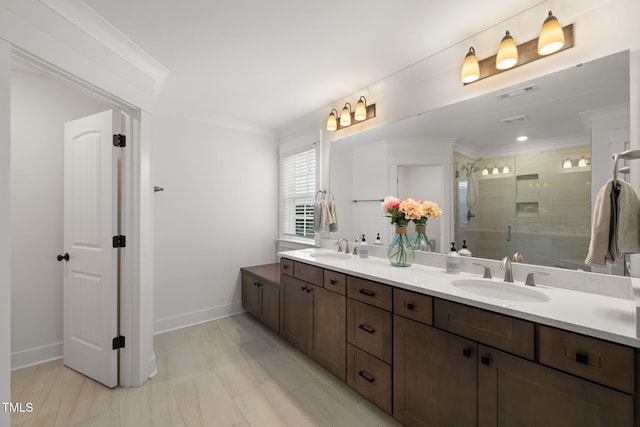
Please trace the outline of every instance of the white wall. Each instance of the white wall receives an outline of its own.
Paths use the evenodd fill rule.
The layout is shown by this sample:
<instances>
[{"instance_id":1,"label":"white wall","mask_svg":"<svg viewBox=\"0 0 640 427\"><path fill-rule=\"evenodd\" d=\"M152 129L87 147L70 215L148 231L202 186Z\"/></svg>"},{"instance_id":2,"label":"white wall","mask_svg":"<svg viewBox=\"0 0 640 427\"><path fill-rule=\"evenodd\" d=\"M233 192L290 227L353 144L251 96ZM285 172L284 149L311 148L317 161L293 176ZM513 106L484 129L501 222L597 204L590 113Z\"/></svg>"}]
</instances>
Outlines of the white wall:
<instances>
[{"instance_id":1,"label":"white wall","mask_svg":"<svg viewBox=\"0 0 640 427\"><path fill-rule=\"evenodd\" d=\"M12 252L11 337L12 369L62 356L62 291L62 266L56 259L56 255L63 252L63 174L64 122L109 109L109 105L88 96L58 79L27 72L13 70L11 78L11 137L12 141L11 160L11 248Z\"/></svg>"},{"instance_id":2,"label":"white wall","mask_svg":"<svg viewBox=\"0 0 640 427\"><path fill-rule=\"evenodd\" d=\"M155 194L155 332L164 331L212 319L241 311L240 267L275 262L275 241L277 236L278 188L277 182L278 168L277 144L268 137L221 128L205 123L168 116L154 116L154 145L152 151L155 184L166 190Z\"/></svg>"},{"instance_id":3,"label":"white wall","mask_svg":"<svg viewBox=\"0 0 640 427\"><path fill-rule=\"evenodd\" d=\"M10 210L11 206L10 197L11 146L10 131L10 69L11 63L10 46L0 39L0 200L4 201L0 205L0 235L5 237L0 239L0 344L0 385L0 402L10 402L10 349L9 345L11 334L10 324L11 304L11 239L6 237L10 235ZM10 426L10 415L0 409L0 427Z\"/></svg>"}]
</instances>

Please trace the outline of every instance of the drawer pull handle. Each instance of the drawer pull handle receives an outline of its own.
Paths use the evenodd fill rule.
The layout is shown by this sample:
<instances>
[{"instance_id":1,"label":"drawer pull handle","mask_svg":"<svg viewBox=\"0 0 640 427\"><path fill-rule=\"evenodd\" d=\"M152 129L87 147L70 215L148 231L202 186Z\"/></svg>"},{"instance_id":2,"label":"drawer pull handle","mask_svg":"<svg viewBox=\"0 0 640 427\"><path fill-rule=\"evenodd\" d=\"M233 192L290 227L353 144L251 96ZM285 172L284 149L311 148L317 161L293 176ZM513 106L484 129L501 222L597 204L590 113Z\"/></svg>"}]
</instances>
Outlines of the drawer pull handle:
<instances>
[{"instance_id":1,"label":"drawer pull handle","mask_svg":"<svg viewBox=\"0 0 640 427\"><path fill-rule=\"evenodd\" d=\"M358 374L360 376L370 383L373 383L375 380L375 378L370 376L366 373L363 371L359 371Z\"/></svg>"},{"instance_id":2,"label":"drawer pull handle","mask_svg":"<svg viewBox=\"0 0 640 427\"><path fill-rule=\"evenodd\" d=\"M464 357L470 358L472 353L472 350L468 348L463 349L463 353L462 351Z\"/></svg>"},{"instance_id":3,"label":"drawer pull handle","mask_svg":"<svg viewBox=\"0 0 640 427\"><path fill-rule=\"evenodd\" d=\"M300 290L301 289L302 291L306 291L309 289L305 286L301 286Z\"/></svg>"},{"instance_id":4,"label":"drawer pull handle","mask_svg":"<svg viewBox=\"0 0 640 427\"><path fill-rule=\"evenodd\" d=\"M337 284L337 280L335 279L330 279L330 283L331 285L335 285Z\"/></svg>"},{"instance_id":5,"label":"drawer pull handle","mask_svg":"<svg viewBox=\"0 0 640 427\"><path fill-rule=\"evenodd\" d=\"M577 362L583 364L588 364L588 355L584 353L577 352L575 356L576 363Z\"/></svg>"},{"instance_id":6,"label":"drawer pull handle","mask_svg":"<svg viewBox=\"0 0 640 427\"><path fill-rule=\"evenodd\" d=\"M415 309L415 305L412 303L405 303L405 306L408 310L413 311Z\"/></svg>"},{"instance_id":7,"label":"drawer pull handle","mask_svg":"<svg viewBox=\"0 0 640 427\"><path fill-rule=\"evenodd\" d=\"M281 267L285 270L288 270L289 269L289 265L284 265Z\"/></svg>"},{"instance_id":8,"label":"drawer pull handle","mask_svg":"<svg viewBox=\"0 0 640 427\"><path fill-rule=\"evenodd\" d=\"M259 283L258 282L254 282L254 284L253 285L257 287L259 286Z\"/></svg>"},{"instance_id":9,"label":"drawer pull handle","mask_svg":"<svg viewBox=\"0 0 640 427\"><path fill-rule=\"evenodd\" d=\"M362 324L358 326L360 329L370 334L371 334L375 333L375 329L372 328L366 325Z\"/></svg>"},{"instance_id":10,"label":"drawer pull handle","mask_svg":"<svg viewBox=\"0 0 640 427\"><path fill-rule=\"evenodd\" d=\"M314 290L310 287L307 287L306 290L307 293L312 293L313 291Z\"/></svg>"},{"instance_id":11,"label":"drawer pull handle","mask_svg":"<svg viewBox=\"0 0 640 427\"><path fill-rule=\"evenodd\" d=\"M358 292L361 294L371 297L375 296L375 292L367 289L360 289Z\"/></svg>"},{"instance_id":12,"label":"drawer pull handle","mask_svg":"<svg viewBox=\"0 0 640 427\"><path fill-rule=\"evenodd\" d=\"M487 356L482 356L481 359L481 363L487 366L490 366L491 364L491 358Z\"/></svg>"}]
</instances>

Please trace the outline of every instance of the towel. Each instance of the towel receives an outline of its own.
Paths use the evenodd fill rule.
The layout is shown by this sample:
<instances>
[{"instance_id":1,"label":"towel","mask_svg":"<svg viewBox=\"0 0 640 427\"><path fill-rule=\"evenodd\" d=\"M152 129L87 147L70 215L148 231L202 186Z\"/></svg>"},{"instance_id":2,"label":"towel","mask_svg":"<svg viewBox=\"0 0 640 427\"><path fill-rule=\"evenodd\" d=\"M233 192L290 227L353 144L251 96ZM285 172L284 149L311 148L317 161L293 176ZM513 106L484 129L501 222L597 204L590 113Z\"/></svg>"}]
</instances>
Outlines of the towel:
<instances>
[{"instance_id":1,"label":"towel","mask_svg":"<svg viewBox=\"0 0 640 427\"><path fill-rule=\"evenodd\" d=\"M338 224L337 220L336 207L335 200L331 200L329 207L330 218L329 231L332 232L337 232L338 230Z\"/></svg>"},{"instance_id":2,"label":"towel","mask_svg":"<svg viewBox=\"0 0 640 427\"><path fill-rule=\"evenodd\" d=\"M612 209L611 238L609 249L612 258L615 260L625 254L640 253L640 199L632 186L624 180L618 180L617 185L612 191L611 203Z\"/></svg>"},{"instance_id":3,"label":"towel","mask_svg":"<svg viewBox=\"0 0 640 427\"><path fill-rule=\"evenodd\" d=\"M329 207L327 203L324 198L320 200L316 200L314 207L314 232L321 232L325 231L330 224L331 218Z\"/></svg>"},{"instance_id":4,"label":"towel","mask_svg":"<svg viewBox=\"0 0 640 427\"><path fill-rule=\"evenodd\" d=\"M584 264L603 267L608 263L614 264L619 257L625 254L640 253L640 199L631 185L622 180L618 180L615 186L613 180L609 180L599 191L595 202L589 251Z\"/></svg>"}]
</instances>

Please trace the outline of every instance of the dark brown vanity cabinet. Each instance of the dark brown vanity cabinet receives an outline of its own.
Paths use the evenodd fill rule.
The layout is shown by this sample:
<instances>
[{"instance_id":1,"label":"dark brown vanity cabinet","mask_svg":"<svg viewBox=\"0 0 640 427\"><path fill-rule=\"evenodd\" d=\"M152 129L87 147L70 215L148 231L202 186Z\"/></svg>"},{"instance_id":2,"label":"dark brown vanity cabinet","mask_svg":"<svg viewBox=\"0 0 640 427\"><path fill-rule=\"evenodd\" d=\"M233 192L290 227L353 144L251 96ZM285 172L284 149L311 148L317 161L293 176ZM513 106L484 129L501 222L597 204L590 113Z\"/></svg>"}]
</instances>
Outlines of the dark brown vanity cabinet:
<instances>
[{"instance_id":1,"label":"dark brown vanity cabinet","mask_svg":"<svg viewBox=\"0 0 640 427\"><path fill-rule=\"evenodd\" d=\"M325 271L321 268L297 262L282 276L282 288L281 335L343 381L345 380L346 364L346 328L346 296L336 288L324 289L325 274L331 276L331 272ZM330 285L335 286L339 280L344 281L344 274L341 280L339 273L335 274L327 280ZM295 278L288 275L289 270Z\"/></svg>"},{"instance_id":2,"label":"dark brown vanity cabinet","mask_svg":"<svg viewBox=\"0 0 640 427\"><path fill-rule=\"evenodd\" d=\"M277 333L279 333L280 323L280 268L279 264L264 265L242 268L242 302L244 309Z\"/></svg>"}]
</instances>

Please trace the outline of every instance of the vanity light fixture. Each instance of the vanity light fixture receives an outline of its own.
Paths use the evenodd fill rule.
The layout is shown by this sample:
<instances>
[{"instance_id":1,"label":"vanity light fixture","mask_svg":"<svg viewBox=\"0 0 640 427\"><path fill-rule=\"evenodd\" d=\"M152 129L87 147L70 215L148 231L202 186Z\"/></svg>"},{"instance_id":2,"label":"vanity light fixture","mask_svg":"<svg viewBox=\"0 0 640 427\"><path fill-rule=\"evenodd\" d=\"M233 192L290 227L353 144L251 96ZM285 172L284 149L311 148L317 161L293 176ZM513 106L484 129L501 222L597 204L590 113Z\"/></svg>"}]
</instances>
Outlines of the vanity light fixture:
<instances>
[{"instance_id":1,"label":"vanity light fixture","mask_svg":"<svg viewBox=\"0 0 640 427\"><path fill-rule=\"evenodd\" d=\"M351 105L348 101L344 106L339 117L337 109L332 109L327 119L326 126L326 131L336 131L341 129L376 117L376 111L375 104L367 105L365 96L361 96L356 105L355 113L352 109Z\"/></svg>"},{"instance_id":2,"label":"vanity light fixture","mask_svg":"<svg viewBox=\"0 0 640 427\"><path fill-rule=\"evenodd\" d=\"M501 41L498 50L496 57L496 68L500 70L505 70L511 68L517 64L518 60L518 48L513 38L508 30L507 30L505 35Z\"/></svg>"},{"instance_id":3,"label":"vanity light fixture","mask_svg":"<svg viewBox=\"0 0 640 427\"><path fill-rule=\"evenodd\" d=\"M367 113L366 98L363 96L361 96L357 103L354 115L354 119L357 121L362 121L366 119L367 117Z\"/></svg>"},{"instance_id":4,"label":"vanity light fixture","mask_svg":"<svg viewBox=\"0 0 640 427\"><path fill-rule=\"evenodd\" d=\"M468 84L500 73L512 68L532 62L554 53L574 47L574 37L573 24L562 27L550 11L538 38L517 45L508 30L503 38L498 51L496 55L478 61L473 47L470 48L464 60L460 77L463 84Z\"/></svg>"},{"instance_id":5,"label":"vanity light fixture","mask_svg":"<svg viewBox=\"0 0 640 427\"><path fill-rule=\"evenodd\" d=\"M482 170L482 175L484 176L488 176L489 174L488 168L486 167L485 166Z\"/></svg>"},{"instance_id":6,"label":"vanity light fixture","mask_svg":"<svg viewBox=\"0 0 640 427\"><path fill-rule=\"evenodd\" d=\"M340 117L340 125L344 127L350 126L351 124L351 104L347 102L343 108Z\"/></svg>"},{"instance_id":7,"label":"vanity light fixture","mask_svg":"<svg viewBox=\"0 0 640 427\"><path fill-rule=\"evenodd\" d=\"M510 171L510 169L508 165L505 165L503 168L502 173L505 174L509 173Z\"/></svg>"},{"instance_id":8,"label":"vanity light fixture","mask_svg":"<svg viewBox=\"0 0 640 427\"><path fill-rule=\"evenodd\" d=\"M538 46L537 50L539 55L548 55L558 51L563 47L565 42L564 31L557 18L550 11L542 26L539 38L538 39Z\"/></svg>"},{"instance_id":9,"label":"vanity light fixture","mask_svg":"<svg viewBox=\"0 0 640 427\"><path fill-rule=\"evenodd\" d=\"M499 174L499 170L497 166L498 165L494 166L492 171L492 175L495 175Z\"/></svg>"},{"instance_id":10,"label":"vanity light fixture","mask_svg":"<svg viewBox=\"0 0 640 427\"><path fill-rule=\"evenodd\" d=\"M567 158L563 163L562 167L565 169L567 169L572 168L572 164L571 160Z\"/></svg>"},{"instance_id":11,"label":"vanity light fixture","mask_svg":"<svg viewBox=\"0 0 640 427\"><path fill-rule=\"evenodd\" d=\"M588 163L586 158L582 155L578 162L578 167L584 167L588 166Z\"/></svg>"},{"instance_id":12,"label":"vanity light fixture","mask_svg":"<svg viewBox=\"0 0 640 427\"><path fill-rule=\"evenodd\" d=\"M336 131L337 129L337 117L338 113L336 109L332 109L328 117L326 125L326 130L329 131Z\"/></svg>"},{"instance_id":13,"label":"vanity light fixture","mask_svg":"<svg viewBox=\"0 0 640 427\"><path fill-rule=\"evenodd\" d=\"M461 73L461 81L465 84L471 83L479 79L480 75L479 64L476 56L474 47L470 47L468 52L465 57Z\"/></svg>"}]
</instances>

